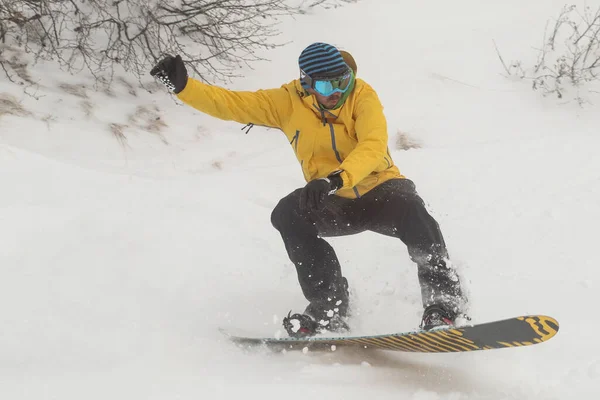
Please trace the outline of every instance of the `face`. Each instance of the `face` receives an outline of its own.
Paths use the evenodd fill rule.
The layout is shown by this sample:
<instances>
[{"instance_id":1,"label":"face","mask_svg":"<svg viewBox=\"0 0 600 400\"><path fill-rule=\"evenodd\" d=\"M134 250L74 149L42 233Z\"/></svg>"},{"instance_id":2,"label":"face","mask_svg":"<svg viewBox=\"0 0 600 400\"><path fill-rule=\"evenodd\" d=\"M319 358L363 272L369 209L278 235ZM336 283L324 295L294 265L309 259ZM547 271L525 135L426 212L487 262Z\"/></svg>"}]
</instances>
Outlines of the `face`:
<instances>
[{"instance_id":1,"label":"face","mask_svg":"<svg viewBox=\"0 0 600 400\"><path fill-rule=\"evenodd\" d=\"M307 89L308 92L316 97L317 101L326 108L330 109L334 107L338 102L342 96L343 94L338 92L334 93L329 96L325 96L321 95L318 93L313 89Z\"/></svg>"}]
</instances>

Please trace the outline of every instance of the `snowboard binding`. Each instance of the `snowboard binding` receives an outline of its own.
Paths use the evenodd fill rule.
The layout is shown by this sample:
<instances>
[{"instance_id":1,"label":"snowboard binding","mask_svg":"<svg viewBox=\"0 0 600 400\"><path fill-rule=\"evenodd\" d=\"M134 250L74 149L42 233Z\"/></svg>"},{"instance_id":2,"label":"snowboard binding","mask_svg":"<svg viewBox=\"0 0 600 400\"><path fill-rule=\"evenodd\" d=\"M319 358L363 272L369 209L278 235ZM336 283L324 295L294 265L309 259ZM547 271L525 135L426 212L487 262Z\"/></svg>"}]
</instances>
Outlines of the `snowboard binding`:
<instances>
[{"instance_id":1,"label":"snowboard binding","mask_svg":"<svg viewBox=\"0 0 600 400\"><path fill-rule=\"evenodd\" d=\"M451 327L455 326L456 313L447 309L441 305L437 304L434 304L429 306L425 309L420 327L423 330L427 331L436 328Z\"/></svg>"},{"instance_id":2,"label":"snowboard binding","mask_svg":"<svg viewBox=\"0 0 600 400\"><path fill-rule=\"evenodd\" d=\"M295 338L304 338L308 337L313 336L320 332L320 327L319 323L306 314L302 314L296 313L291 316L291 310L288 314L288 316L283 319L283 325L287 332L290 337Z\"/></svg>"},{"instance_id":3,"label":"snowboard binding","mask_svg":"<svg viewBox=\"0 0 600 400\"><path fill-rule=\"evenodd\" d=\"M283 325L290 337L298 339L299 338L306 338L324 332L346 333L350 331L349 327L342 317L337 314L326 320L317 321L307 314L302 314L296 313L292 315L290 310L287 317L283 318Z\"/></svg>"}]
</instances>

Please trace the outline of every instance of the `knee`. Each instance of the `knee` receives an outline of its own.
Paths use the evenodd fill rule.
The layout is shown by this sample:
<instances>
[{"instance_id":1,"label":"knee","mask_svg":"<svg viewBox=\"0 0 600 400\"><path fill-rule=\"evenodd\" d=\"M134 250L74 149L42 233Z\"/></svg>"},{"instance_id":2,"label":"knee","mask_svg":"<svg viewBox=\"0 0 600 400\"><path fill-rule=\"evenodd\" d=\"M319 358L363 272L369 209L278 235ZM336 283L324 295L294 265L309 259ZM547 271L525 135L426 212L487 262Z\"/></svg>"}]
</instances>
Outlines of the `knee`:
<instances>
[{"instance_id":1,"label":"knee","mask_svg":"<svg viewBox=\"0 0 600 400\"><path fill-rule=\"evenodd\" d=\"M409 219L419 218L428 213L427 212L424 202L416 193L399 193L395 196L384 200L380 206L383 212L390 217L390 219L400 222Z\"/></svg>"},{"instance_id":2,"label":"knee","mask_svg":"<svg viewBox=\"0 0 600 400\"><path fill-rule=\"evenodd\" d=\"M290 221L298 212L299 206L299 197L300 189L291 193L287 196L281 199L273 210L271 214L271 222L274 228L280 231L285 227L286 221Z\"/></svg>"}]
</instances>

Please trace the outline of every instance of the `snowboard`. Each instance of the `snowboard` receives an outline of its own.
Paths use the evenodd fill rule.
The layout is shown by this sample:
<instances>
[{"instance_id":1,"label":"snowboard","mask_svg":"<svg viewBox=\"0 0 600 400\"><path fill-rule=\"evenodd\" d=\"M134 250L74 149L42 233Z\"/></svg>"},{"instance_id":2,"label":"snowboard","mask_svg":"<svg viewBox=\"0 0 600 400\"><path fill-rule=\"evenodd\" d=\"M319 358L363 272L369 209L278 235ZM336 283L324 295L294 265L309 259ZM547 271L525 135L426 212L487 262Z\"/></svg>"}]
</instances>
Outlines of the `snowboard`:
<instances>
[{"instance_id":1,"label":"snowboard","mask_svg":"<svg viewBox=\"0 0 600 400\"><path fill-rule=\"evenodd\" d=\"M427 353L440 353L461 352L530 346L547 341L556 335L559 329L558 321L551 317L540 315L528 315L490 322L459 327L447 327L426 331L421 330L406 332L367 336L353 336L325 337L317 336L299 339L287 337L278 338L274 337L255 337L231 334L226 330L220 329L233 343L245 348L264 347L276 350L310 350L333 351L338 348L349 347L368 349L379 349L406 352Z\"/></svg>"}]
</instances>

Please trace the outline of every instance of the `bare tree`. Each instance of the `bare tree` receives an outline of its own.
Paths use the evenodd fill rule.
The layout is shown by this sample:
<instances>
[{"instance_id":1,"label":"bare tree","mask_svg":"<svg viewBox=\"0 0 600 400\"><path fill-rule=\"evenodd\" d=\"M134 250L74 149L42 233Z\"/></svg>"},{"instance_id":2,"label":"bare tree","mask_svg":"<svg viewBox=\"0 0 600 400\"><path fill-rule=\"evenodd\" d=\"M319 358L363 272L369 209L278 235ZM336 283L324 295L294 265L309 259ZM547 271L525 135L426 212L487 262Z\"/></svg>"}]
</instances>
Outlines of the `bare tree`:
<instances>
[{"instance_id":1,"label":"bare tree","mask_svg":"<svg viewBox=\"0 0 600 400\"><path fill-rule=\"evenodd\" d=\"M97 77L102 76L111 80L116 64L139 77L145 74L150 66L165 54L180 54L186 63L204 80L225 79L235 76L240 67L260 59L256 50L271 48L285 44L274 38L279 34L278 25L284 17L303 13L311 7L337 6L358 0L315 0L309 1L265 0L0 0L0 44L15 46L35 55L36 59L56 60L67 70L74 72L86 69ZM0 46L0 66L8 74Z\"/></svg>"},{"instance_id":2,"label":"bare tree","mask_svg":"<svg viewBox=\"0 0 600 400\"><path fill-rule=\"evenodd\" d=\"M510 75L531 80L533 89L542 91L545 95L552 94L561 99L569 88L575 88L577 93L574 99L581 103L585 102L579 92L587 84L600 81L600 7L595 11L586 6L582 11L573 5L564 7L554 22L550 31L546 30L542 46L538 49L537 62L531 67L527 68L519 61L513 62L507 65L497 49L498 54L506 72Z\"/></svg>"}]
</instances>

